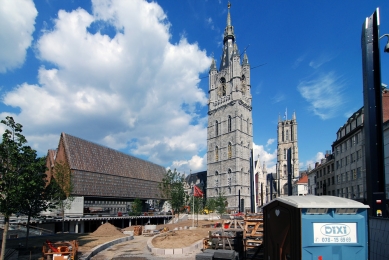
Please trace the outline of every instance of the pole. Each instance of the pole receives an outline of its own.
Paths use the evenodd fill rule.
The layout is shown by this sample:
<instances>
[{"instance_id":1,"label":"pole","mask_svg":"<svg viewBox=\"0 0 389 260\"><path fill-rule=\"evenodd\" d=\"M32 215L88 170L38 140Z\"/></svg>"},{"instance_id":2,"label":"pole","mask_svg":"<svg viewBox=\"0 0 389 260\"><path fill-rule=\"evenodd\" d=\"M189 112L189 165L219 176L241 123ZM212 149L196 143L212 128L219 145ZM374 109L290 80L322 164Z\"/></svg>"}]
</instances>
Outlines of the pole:
<instances>
[{"instance_id":1,"label":"pole","mask_svg":"<svg viewBox=\"0 0 389 260\"><path fill-rule=\"evenodd\" d=\"M366 178L367 200L370 207L369 215L376 217L386 217L385 199L385 175L382 120L382 100L381 77L380 55L379 42L379 8L369 17L365 21L362 28L362 57L363 79L364 115L364 126L365 156L366 170L365 174Z\"/></svg>"},{"instance_id":2,"label":"pole","mask_svg":"<svg viewBox=\"0 0 389 260\"><path fill-rule=\"evenodd\" d=\"M193 191L192 196L193 194L192 198L193 202L192 205L193 203L192 207L193 205L192 212L192 229L194 226L194 184L193 186L193 187L192 193Z\"/></svg>"},{"instance_id":3,"label":"pole","mask_svg":"<svg viewBox=\"0 0 389 260\"><path fill-rule=\"evenodd\" d=\"M290 148L288 149L287 150L287 161L288 177L288 196L292 196L292 167L291 160L291 148Z\"/></svg>"}]
</instances>

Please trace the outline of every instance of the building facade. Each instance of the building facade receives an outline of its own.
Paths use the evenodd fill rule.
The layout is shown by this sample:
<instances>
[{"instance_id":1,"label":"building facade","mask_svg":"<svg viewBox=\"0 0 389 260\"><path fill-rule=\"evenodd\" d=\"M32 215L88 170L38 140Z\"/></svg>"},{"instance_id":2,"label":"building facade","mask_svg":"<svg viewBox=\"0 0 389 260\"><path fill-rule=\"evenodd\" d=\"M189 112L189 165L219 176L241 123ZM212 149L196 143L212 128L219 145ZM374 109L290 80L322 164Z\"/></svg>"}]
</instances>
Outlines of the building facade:
<instances>
[{"instance_id":1,"label":"building facade","mask_svg":"<svg viewBox=\"0 0 389 260\"><path fill-rule=\"evenodd\" d=\"M55 163L63 163L69 166L72 176L73 190L71 196L76 198L72 204L72 208L65 213L71 215L82 215L85 213L98 212L103 212L111 214L116 214L130 211L132 203L135 199L139 198L143 203L143 210L147 210L146 200L163 200L158 187L166 173L166 169L158 165L123 153L82 139L62 132L57 150L49 150L46 159L46 163L48 180L55 178L54 169Z\"/></svg>"},{"instance_id":2,"label":"building facade","mask_svg":"<svg viewBox=\"0 0 389 260\"><path fill-rule=\"evenodd\" d=\"M213 58L209 73L209 97L208 120L207 143L207 198L214 198L222 194L226 197L228 203L227 208L230 210L238 210L239 205L241 210L250 209L250 176L251 154L253 145L252 128L252 101L250 79L250 67L246 53L244 53L242 63L240 53L237 46L233 27L231 23L230 8L229 4L227 18L227 25L224 32L222 61L221 59L219 69L216 68L216 63Z\"/></svg>"},{"instance_id":3,"label":"building facade","mask_svg":"<svg viewBox=\"0 0 389 260\"><path fill-rule=\"evenodd\" d=\"M336 187L335 176L335 162L334 155L329 151L327 151L325 157L319 162L315 162L315 167L308 172L307 177L308 175L308 194L317 195L331 195L336 196Z\"/></svg>"},{"instance_id":4,"label":"building facade","mask_svg":"<svg viewBox=\"0 0 389 260\"><path fill-rule=\"evenodd\" d=\"M297 114L293 113L292 119L288 120L285 114L285 120L281 120L281 117L279 116L277 128L277 179L279 179L280 184L280 196L288 196L288 180L287 157L287 153L288 149L291 149L292 178L292 180L299 177L299 168L298 149L297 128L297 124L296 115Z\"/></svg>"},{"instance_id":5,"label":"building facade","mask_svg":"<svg viewBox=\"0 0 389 260\"><path fill-rule=\"evenodd\" d=\"M337 137L332 146L335 158L335 170L336 196L359 200L363 202L366 198L366 185L365 187L366 180L365 167L364 144L364 131L363 124L364 112L363 107L349 117L347 121L337 132Z\"/></svg>"}]
</instances>

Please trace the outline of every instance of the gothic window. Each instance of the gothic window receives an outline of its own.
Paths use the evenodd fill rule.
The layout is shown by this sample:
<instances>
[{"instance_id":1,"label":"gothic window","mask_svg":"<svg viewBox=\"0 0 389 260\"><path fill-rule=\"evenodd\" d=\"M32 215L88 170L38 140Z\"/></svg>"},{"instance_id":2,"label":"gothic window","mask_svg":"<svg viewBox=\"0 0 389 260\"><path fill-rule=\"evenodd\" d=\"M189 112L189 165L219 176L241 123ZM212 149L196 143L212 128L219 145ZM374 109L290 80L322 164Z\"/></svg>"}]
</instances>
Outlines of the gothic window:
<instances>
[{"instance_id":1,"label":"gothic window","mask_svg":"<svg viewBox=\"0 0 389 260\"><path fill-rule=\"evenodd\" d=\"M218 136L219 132L218 129L219 131L218 126L218 122L216 119L215 124L215 136Z\"/></svg>"},{"instance_id":2,"label":"gothic window","mask_svg":"<svg viewBox=\"0 0 389 260\"><path fill-rule=\"evenodd\" d=\"M221 96L226 96L226 81L224 77L223 76L220 80L220 84L221 82L220 86L218 94L219 94L219 98Z\"/></svg>"},{"instance_id":3,"label":"gothic window","mask_svg":"<svg viewBox=\"0 0 389 260\"><path fill-rule=\"evenodd\" d=\"M250 131L250 120L248 117L247 122L247 131L248 135L250 133L249 129Z\"/></svg>"},{"instance_id":4,"label":"gothic window","mask_svg":"<svg viewBox=\"0 0 389 260\"><path fill-rule=\"evenodd\" d=\"M288 159L287 158L287 149L284 149L284 160Z\"/></svg>"},{"instance_id":5,"label":"gothic window","mask_svg":"<svg viewBox=\"0 0 389 260\"><path fill-rule=\"evenodd\" d=\"M218 171L216 171L215 173L216 177L218 175Z\"/></svg>"},{"instance_id":6,"label":"gothic window","mask_svg":"<svg viewBox=\"0 0 389 260\"><path fill-rule=\"evenodd\" d=\"M215 152L215 161L218 161L219 159L218 147L216 145Z\"/></svg>"},{"instance_id":7,"label":"gothic window","mask_svg":"<svg viewBox=\"0 0 389 260\"><path fill-rule=\"evenodd\" d=\"M243 116L241 113L240 120L240 130L243 131L242 123L243 121Z\"/></svg>"},{"instance_id":8,"label":"gothic window","mask_svg":"<svg viewBox=\"0 0 389 260\"><path fill-rule=\"evenodd\" d=\"M246 93L246 87L245 76L243 75L241 80L241 84L242 94L245 95Z\"/></svg>"},{"instance_id":9,"label":"gothic window","mask_svg":"<svg viewBox=\"0 0 389 260\"><path fill-rule=\"evenodd\" d=\"M230 141L228 144L228 159L231 159L232 157L232 145Z\"/></svg>"},{"instance_id":10,"label":"gothic window","mask_svg":"<svg viewBox=\"0 0 389 260\"><path fill-rule=\"evenodd\" d=\"M231 132L232 126L232 119L230 115L228 117L228 132Z\"/></svg>"},{"instance_id":11,"label":"gothic window","mask_svg":"<svg viewBox=\"0 0 389 260\"><path fill-rule=\"evenodd\" d=\"M286 130L286 141L289 141L289 132L290 131Z\"/></svg>"}]
</instances>

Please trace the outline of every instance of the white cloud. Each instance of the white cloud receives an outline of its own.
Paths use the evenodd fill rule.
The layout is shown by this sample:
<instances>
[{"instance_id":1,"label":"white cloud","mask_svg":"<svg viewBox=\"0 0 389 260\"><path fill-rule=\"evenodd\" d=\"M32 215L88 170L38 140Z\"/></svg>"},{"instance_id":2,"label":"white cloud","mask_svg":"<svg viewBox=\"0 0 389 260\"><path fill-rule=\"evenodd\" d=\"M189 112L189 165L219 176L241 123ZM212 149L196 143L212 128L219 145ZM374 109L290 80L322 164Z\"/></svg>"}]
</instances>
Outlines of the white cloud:
<instances>
[{"instance_id":1,"label":"white cloud","mask_svg":"<svg viewBox=\"0 0 389 260\"><path fill-rule=\"evenodd\" d=\"M315 60L310 61L309 66L315 69L319 68L321 66L326 63L330 61L334 58L332 55L326 54L322 54Z\"/></svg>"},{"instance_id":2,"label":"white cloud","mask_svg":"<svg viewBox=\"0 0 389 260\"><path fill-rule=\"evenodd\" d=\"M266 144L266 148L267 147L272 144L274 143L275 139L273 138L270 139L269 138Z\"/></svg>"},{"instance_id":3,"label":"white cloud","mask_svg":"<svg viewBox=\"0 0 389 260\"><path fill-rule=\"evenodd\" d=\"M6 71L21 67L25 61L26 51L30 46L33 38L32 35L35 29L34 25L35 23L35 19L38 13L32 0L2 0L0 6L0 41L1 45L0 52L0 73L5 73Z\"/></svg>"},{"instance_id":4,"label":"white cloud","mask_svg":"<svg viewBox=\"0 0 389 260\"><path fill-rule=\"evenodd\" d=\"M302 96L310 105L309 109L317 116L324 120L329 119L338 115L338 111L342 108L345 102L343 95L344 83L341 77L337 76L332 72L326 74L322 74L319 76L311 80L305 80L301 81L297 87L298 90Z\"/></svg>"},{"instance_id":5,"label":"white cloud","mask_svg":"<svg viewBox=\"0 0 389 260\"><path fill-rule=\"evenodd\" d=\"M303 62L307 55L308 54L304 54L300 56L296 59L296 60L292 66L293 69L297 69L295 68L299 67L300 63Z\"/></svg>"},{"instance_id":6,"label":"white cloud","mask_svg":"<svg viewBox=\"0 0 389 260\"><path fill-rule=\"evenodd\" d=\"M321 163L321 159L325 158L325 157L324 153L318 151L314 158L312 158L306 161L305 165L301 161L300 165L300 169L303 169L305 166L305 169L308 169L309 167L314 170L316 162Z\"/></svg>"},{"instance_id":7,"label":"white cloud","mask_svg":"<svg viewBox=\"0 0 389 260\"><path fill-rule=\"evenodd\" d=\"M207 170L207 155L206 153L203 157L197 156L199 155L194 155L191 159L187 160L173 161L172 165L168 168L172 169L176 169L177 171L178 172L187 174L194 173Z\"/></svg>"},{"instance_id":8,"label":"white cloud","mask_svg":"<svg viewBox=\"0 0 389 260\"><path fill-rule=\"evenodd\" d=\"M278 103L284 100L285 100L286 97L285 97L284 93L279 92L273 97L272 98L273 102L272 102L273 104Z\"/></svg>"},{"instance_id":9,"label":"white cloud","mask_svg":"<svg viewBox=\"0 0 389 260\"><path fill-rule=\"evenodd\" d=\"M266 168L268 173L274 172L275 173L276 172L277 154L277 149L276 149L271 153L270 153L265 149L263 145L256 145L254 142L253 147L253 156L255 160L260 160L262 166L265 161ZM267 143L268 145L270 141L271 140L275 141L273 139L269 139Z\"/></svg>"},{"instance_id":10,"label":"white cloud","mask_svg":"<svg viewBox=\"0 0 389 260\"><path fill-rule=\"evenodd\" d=\"M168 165L173 161L188 161L190 167L201 169L204 162L203 156L206 149L206 135L207 119L199 114L195 107L207 105L206 95L198 86L200 74L209 68L211 60L204 51L199 49L197 43L189 43L183 36L179 42L172 43L169 31L170 25L162 8L156 3L137 0L129 1L97 1L92 1L92 13L79 9L68 12L60 10L51 30L43 31L36 44L37 56L46 64L50 64L51 68L41 67L38 73L38 85L23 83L4 95L3 102L10 106L20 108L20 113L14 116L16 121L24 125L27 138L39 152L45 154L48 148L55 148L52 141L47 142L37 136L59 137L62 131L94 142L142 156L156 163ZM99 31L94 32L90 29L97 24L111 30L110 36Z\"/></svg>"}]
</instances>

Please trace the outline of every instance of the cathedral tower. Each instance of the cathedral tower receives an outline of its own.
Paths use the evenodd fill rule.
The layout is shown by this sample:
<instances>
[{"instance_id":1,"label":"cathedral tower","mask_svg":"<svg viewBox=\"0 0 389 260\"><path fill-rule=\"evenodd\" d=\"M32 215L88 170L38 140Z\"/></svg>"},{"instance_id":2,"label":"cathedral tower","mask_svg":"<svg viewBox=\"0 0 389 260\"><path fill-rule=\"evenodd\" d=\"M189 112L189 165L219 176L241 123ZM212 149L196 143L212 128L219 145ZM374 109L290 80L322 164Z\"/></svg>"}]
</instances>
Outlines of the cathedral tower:
<instances>
[{"instance_id":1,"label":"cathedral tower","mask_svg":"<svg viewBox=\"0 0 389 260\"><path fill-rule=\"evenodd\" d=\"M280 196L288 196L288 183L287 160L287 152L290 147L291 149L292 178L293 179L299 177L299 164L298 155L297 132L297 126L296 115L294 112L291 120L287 120L287 115L285 112L285 120L281 120L281 118L279 115L277 130L277 178L279 181Z\"/></svg>"},{"instance_id":2,"label":"cathedral tower","mask_svg":"<svg viewBox=\"0 0 389 260\"><path fill-rule=\"evenodd\" d=\"M251 151L253 146L252 127L252 101L250 79L250 67L246 53L244 53L242 62L235 38L233 26L231 25L230 4L228 6L227 25L224 32L223 47L223 52L219 68L217 70L215 61L213 58L209 73L209 97L208 120L207 143L207 197L211 197L215 198L220 194L226 197L228 203L227 208L231 210L238 210L239 205L242 209L250 209L250 165Z\"/></svg>"}]
</instances>

